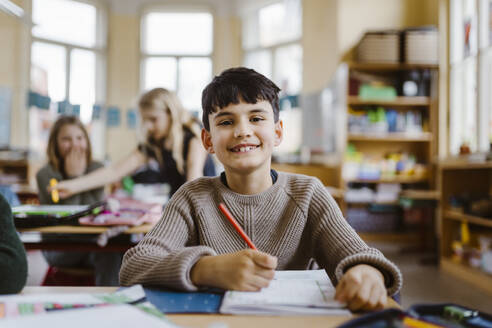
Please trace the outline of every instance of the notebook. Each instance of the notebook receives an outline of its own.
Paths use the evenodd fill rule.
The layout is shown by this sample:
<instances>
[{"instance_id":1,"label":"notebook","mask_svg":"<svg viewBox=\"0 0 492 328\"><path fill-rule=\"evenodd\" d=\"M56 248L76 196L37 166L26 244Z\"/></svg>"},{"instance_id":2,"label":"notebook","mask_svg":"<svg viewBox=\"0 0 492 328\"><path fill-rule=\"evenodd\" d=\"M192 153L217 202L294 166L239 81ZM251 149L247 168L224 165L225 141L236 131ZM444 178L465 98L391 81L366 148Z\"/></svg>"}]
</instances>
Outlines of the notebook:
<instances>
[{"instance_id":1,"label":"notebook","mask_svg":"<svg viewBox=\"0 0 492 328\"><path fill-rule=\"evenodd\" d=\"M147 300L150 302L163 313L218 313L222 298L223 298L223 294L219 293L195 292L182 292L172 291L156 287L147 287L144 288Z\"/></svg>"},{"instance_id":2,"label":"notebook","mask_svg":"<svg viewBox=\"0 0 492 328\"><path fill-rule=\"evenodd\" d=\"M221 313L230 314L273 315L351 315L350 311L344 307L346 306L334 300L335 289L324 270L301 270L297 271L277 271L274 278L268 287L256 292L227 291L224 296L220 310Z\"/></svg>"}]
</instances>

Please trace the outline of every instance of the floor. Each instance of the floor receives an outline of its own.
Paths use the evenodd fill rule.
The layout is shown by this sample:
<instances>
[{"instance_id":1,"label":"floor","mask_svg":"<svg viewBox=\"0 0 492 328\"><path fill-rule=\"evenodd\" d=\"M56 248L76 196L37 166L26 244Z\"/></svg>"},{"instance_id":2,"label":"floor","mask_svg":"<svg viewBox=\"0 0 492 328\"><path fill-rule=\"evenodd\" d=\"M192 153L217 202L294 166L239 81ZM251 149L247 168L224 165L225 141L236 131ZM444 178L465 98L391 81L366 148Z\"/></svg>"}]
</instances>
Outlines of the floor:
<instances>
[{"instance_id":1,"label":"floor","mask_svg":"<svg viewBox=\"0 0 492 328\"><path fill-rule=\"evenodd\" d=\"M385 245L372 245L379 249L392 261L397 264L402 272L404 281L401 293L401 304L403 309L406 309L412 305L423 303L453 303L458 304L489 313L492 313L492 295L489 294L473 286L455 278L451 275L441 272L436 264L427 264L423 265L422 262L428 263L430 259L435 259L432 253L419 253L408 251L402 251L402 247L397 247Z\"/></svg>"},{"instance_id":2,"label":"floor","mask_svg":"<svg viewBox=\"0 0 492 328\"><path fill-rule=\"evenodd\" d=\"M492 295L486 293L475 287L460 281L451 276L440 271L436 265L421 265L422 259L428 259L433 255L419 253L402 251L402 247L395 247L394 245L378 244L373 246L379 249L392 261L397 264L403 273L404 281L403 288L401 292L401 301L403 310L414 304L425 303L454 303L459 304L486 312L492 313ZM48 267L40 251L30 251L28 255L29 269L29 273L27 285L35 286L41 284L45 273Z\"/></svg>"}]
</instances>

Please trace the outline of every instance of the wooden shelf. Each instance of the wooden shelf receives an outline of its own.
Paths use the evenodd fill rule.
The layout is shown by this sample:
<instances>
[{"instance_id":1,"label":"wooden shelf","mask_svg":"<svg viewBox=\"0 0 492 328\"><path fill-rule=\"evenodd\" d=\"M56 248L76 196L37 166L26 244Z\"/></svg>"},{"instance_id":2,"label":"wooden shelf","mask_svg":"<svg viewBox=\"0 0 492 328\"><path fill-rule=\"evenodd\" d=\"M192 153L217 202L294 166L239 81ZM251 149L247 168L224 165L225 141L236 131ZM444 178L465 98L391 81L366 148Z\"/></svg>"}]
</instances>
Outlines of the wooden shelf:
<instances>
[{"instance_id":1,"label":"wooden shelf","mask_svg":"<svg viewBox=\"0 0 492 328\"><path fill-rule=\"evenodd\" d=\"M486 273L480 270L458 263L454 262L448 258L441 258L440 263L440 267L443 271L453 275L491 294L492 294L492 275Z\"/></svg>"},{"instance_id":2,"label":"wooden shelf","mask_svg":"<svg viewBox=\"0 0 492 328\"><path fill-rule=\"evenodd\" d=\"M389 142L428 142L432 140L432 134L427 132L417 133L413 134L409 133L397 133L375 134L360 134L348 133L348 141L366 141Z\"/></svg>"},{"instance_id":3,"label":"wooden shelf","mask_svg":"<svg viewBox=\"0 0 492 328\"><path fill-rule=\"evenodd\" d=\"M418 64L396 63L367 63L349 62L349 66L351 69L363 71L374 71L378 72L385 71L397 71L402 70L423 69L438 69L439 66L436 64Z\"/></svg>"},{"instance_id":4,"label":"wooden shelf","mask_svg":"<svg viewBox=\"0 0 492 328\"><path fill-rule=\"evenodd\" d=\"M441 196L440 192L436 190L418 190L406 189L408 190L404 190L400 193L400 197L401 197L418 200L440 200Z\"/></svg>"},{"instance_id":5,"label":"wooden shelf","mask_svg":"<svg viewBox=\"0 0 492 328\"><path fill-rule=\"evenodd\" d=\"M386 178L366 180L364 179L357 179L345 180L346 183L406 183L410 184L415 183L420 183L427 182L429 178L425 177L395 177L391 178Z\"/></svg>"},{"instance_id":6,"label":"wooden shelf","mask_svg":"<svg viewBox=\"0 0 492 328\"><path fill-rule=\"evenodd\" d=\"M445 219L449 219L459 221L463 221L478 225L489 227L492 227L492 219L489 219L476 216L468 215L457 211L449 210L445 210L443 218Z\"/></svg>"},{"instance_id":7,"label":"wooden shelf","mask_svg":"<svg viewBox=\"0 0 492 328\"><path fill-rule=\"evenodd\" d=\"M367 105L395 106L430 106L430 97L397 97L393 100L363 99L357 96L348 96L348 105L356 105L360 106Z\"/></svg>"},{"instance_id":8,"label":"wooden shelf","mask_svg":"<svg viewBox=\"0 0 492 328\"><path fill-rule=\"evenodd\" d=\"M473 162L466 160L449 160L447 161L440 161L438 164L441 169L453 169L457 170L478 169L488 169L492 168L492 161L478 162Z\"/></svg>"}]
</instances>

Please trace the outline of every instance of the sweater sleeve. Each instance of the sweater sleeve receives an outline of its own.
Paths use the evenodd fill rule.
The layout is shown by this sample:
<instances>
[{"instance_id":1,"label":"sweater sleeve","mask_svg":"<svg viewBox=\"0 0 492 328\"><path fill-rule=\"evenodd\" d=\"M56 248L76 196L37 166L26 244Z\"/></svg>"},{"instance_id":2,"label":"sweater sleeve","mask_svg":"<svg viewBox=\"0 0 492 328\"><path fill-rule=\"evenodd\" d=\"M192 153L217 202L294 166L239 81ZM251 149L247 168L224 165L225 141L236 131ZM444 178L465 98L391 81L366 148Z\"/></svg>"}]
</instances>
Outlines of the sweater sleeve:
<instances>
[{"instance_id":1,"label":"sweater sleeve","mask_svg":"<svg viewBox=\"0 0 492 328\"><path fill-rule=\"evenodd\" d=\"M399 291L402 285L402 276L397 266L387 259L384 256L379 250L367 246L347 222L336 203L320 182L316 180L313 193L308 212L308 217L313 233L313 248L316 261L326 270L332 281L336 284L341 279L343 275L349 268L359 264L367 264L376 268L382 272L385 278L385 285L389 295L393 295Z\"/></svg>"},{"instance_id":2,"label":"sweater sleeve","mask_svg":"<svg viewBox=\"0 0 492 328\"><path fill-rule=\"evenodd\" d=\"M205 246L199 246L197 231L193 220L194 214L194 209L189 198L186 194L186 188L181 188L172 198L165 208L161 219L139 244L129 250L125 254L120 272L120 285L125 286L136 284L159 285L174 289L189 291L195 291L199 289L191 282L190 273L192 267L202 256L217 255L212 248Z\"/></svg>"},{"instance_id":3,"label":"sweater sleeve","mask_svg":"<svg viewBox=\"0 0 492 328\"><path fill-rule=\"evenodd\" d=\"M47 190L50 180L53 178L59 181L64 180L64 178L61 172L55 170L52 166L48 164L38 171L36 176L38 187L38 193L40 204L54 204L50 194ZM94 203L103 199L104 197L104 188L98 188L73 195L65 199L61 200L58 204L67 205L86 205ZM100 162L92 162L87 169L87 174L103 166Z\"/></svg>"},{"instance_id":4,"label":"sweater sleeve","mask_svg":"<svg viewBox=\"0 0 492 328\"><path fill-rule=\"evenodd\" d=\"M11 210L9 205L0 193L0 294L12 293L16 293L20 292L26 283L27 275L27 262L24 248L17 234L13 224Z\"/></svg>"}]
</instances>

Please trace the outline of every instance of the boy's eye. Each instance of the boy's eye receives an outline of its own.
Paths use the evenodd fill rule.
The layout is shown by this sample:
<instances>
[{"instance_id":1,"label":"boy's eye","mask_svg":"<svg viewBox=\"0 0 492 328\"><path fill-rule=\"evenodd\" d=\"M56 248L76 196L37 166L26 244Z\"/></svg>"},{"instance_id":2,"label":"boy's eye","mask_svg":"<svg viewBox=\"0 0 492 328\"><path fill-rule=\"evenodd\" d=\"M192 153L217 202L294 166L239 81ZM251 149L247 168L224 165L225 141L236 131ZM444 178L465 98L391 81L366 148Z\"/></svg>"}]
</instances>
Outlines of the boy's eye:
<instances>
[{"instance_id":1,"label":"boy's eye","mask_svg":"<svg viewBox=\"0 0 492 328\"><path fill-rule=\"evenodd\" d=\"M219 121L218 125L223 125L223 126L227 125L231 125L232 123L232 121L230 120L222 120L224 121Z\"/></svg>"},{"instance_id":2,"label":"boy's eye","mask_svg":"<svg viewBox=\"0 0 492 328\"><path fill-rule=\"evenodd\" d=\"M261 117L255 116L257 117L252 117L250 120L253 122L258 122L263 120L265 120Z\"/></svg>"}]
</instances>

